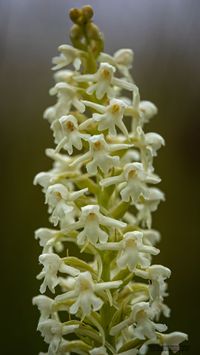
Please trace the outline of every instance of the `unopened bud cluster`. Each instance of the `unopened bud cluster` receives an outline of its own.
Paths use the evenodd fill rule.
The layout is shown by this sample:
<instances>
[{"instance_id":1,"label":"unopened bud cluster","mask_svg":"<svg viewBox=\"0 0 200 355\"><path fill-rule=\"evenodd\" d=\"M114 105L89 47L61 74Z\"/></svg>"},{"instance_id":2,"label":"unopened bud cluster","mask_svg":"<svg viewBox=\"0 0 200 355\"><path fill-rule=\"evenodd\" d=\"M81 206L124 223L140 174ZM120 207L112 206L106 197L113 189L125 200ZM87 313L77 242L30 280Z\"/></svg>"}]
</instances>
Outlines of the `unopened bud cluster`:
<instances>
[{"instance_id":1,"label":"unopened bud cluster","mask_svg":"<svg viewBox=\"0 0 200 355\"><path fill-rule=\"evenodd\" d=\"M55 142L55 148L46 150L46 155L54 161L51 171L39 173L35 178L35 184L41 184L53 228L39 228L34 234L43 250L39 258L42 269L37 279L41 280L40 294L32 300L41 313L38 325L38 329L48 345L48 355L66 355L70 354L95 355L119 354L124 355L147 354L149 344L156 344L161 346L162 355L168 355L170 350L174 352L179 351L179 344L188 338L186 334L178 332L166 334L167 326L159 322L160 314L169 317L170 311L164 300L167 295L167 286L166 281L170 276L171 272L167 267L152 263L152 257L158 254L160 250L155 246L160 239L160 233L152 228L152 214L164 198L163 192L156 187L160 180L154 171L153 162L159 148L165 143L159 134L152 132L145 133L144 127L157 112L156 106L152 102L140 100L139 91L130 74L133 62L133 52L129 49L120 49L112 56L103 52L103 40L98 28L92 22L93 10L88 6L79 9L71 9L70 16L74 23L70 34L73 46L65 44L58 48L60 55L53 58L55 85L49 92L57 97L57 103L45 110L44 117L49 122ZM72 243L77 251L76 256L71 255L70 250ZM65 68L69 65L73 65L74 70Z\"/></svg>"}]
</instances>

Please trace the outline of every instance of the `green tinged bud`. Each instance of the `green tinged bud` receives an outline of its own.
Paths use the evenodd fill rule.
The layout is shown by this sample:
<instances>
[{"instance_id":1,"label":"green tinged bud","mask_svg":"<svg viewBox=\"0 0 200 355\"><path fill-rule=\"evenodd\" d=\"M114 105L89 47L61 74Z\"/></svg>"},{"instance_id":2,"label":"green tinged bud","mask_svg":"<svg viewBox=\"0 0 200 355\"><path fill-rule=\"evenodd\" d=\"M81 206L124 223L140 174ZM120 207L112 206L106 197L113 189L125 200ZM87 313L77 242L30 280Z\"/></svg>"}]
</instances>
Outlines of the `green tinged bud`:
<instances>
[{"instance_id":1,"label":"green tinged bud","mask_svg":"<svg viewBox=\"0 0 200 355\"><path fill-rule=\"evenodd\" d=\"M82 11L81 9L76 8L72 8L71 10L70 8L69 15L69 16L72 21L72 22L77 23L78 23L78 19L81 17Z\"/></svg>"},{"instance_id":2,"label":"green tinged bud","mask_svg":"<svg viewBox=\"0 0 200 355\"><path fill-rule=\"evenodd\" d=\"M87 5L80 9L76 8L72 8L69 12L69 15L72 21L77 24L81 26L84 24L85 24L90 21L93 16L93 10L91 6Z\"/></svg>"},{"instance_id":3,"label":"green tinged bud","mask_svg":"<svg viewBox=\"0 0 200 355\"><path fill-rule=\"evenodd\" d=\"M90 53L90 56L93 55L95 59L104 48L104 43L102 34L97 26L91 21L94 14L92 7L87 5L80 9L74 8L69 11L70 18L74 23L70 31L70 36L72 43L74 47Z\"/></svg>"},{"instance_id":4,"label":"green tinged bud","mask_svg":"<svg viewBox=\"0 0 200 355\"><path fill-rule=\"evenodd\" d=\"M71 28L70 33L71 40L76 40L80 39L83 34L81 27L78 25L74 24Z\"/></svg>"},{"instance_id":5,"label":"green tinged bud","mask_svg":"<svg viewBox=\"0 0 200 355\"><path fill-rule=\"evenodd\" d=\"M87 5L82 8L82 12L84 17L87 21L91 20L92 16L93 18L94 13L92 7L89 5Z\"/></svg>"},{"instance_id":6,"label":"green tinged bud","mask_svg":"<svg viewBox=\"0 0 200 355\"><path fill-rule=\"evenodd\" d=\"M100 39L101 35L99 28L94 24L94 23L90 22L86 25L86 29L87 35L89 39L98 40Z\"/></svg>"}]
</instances>

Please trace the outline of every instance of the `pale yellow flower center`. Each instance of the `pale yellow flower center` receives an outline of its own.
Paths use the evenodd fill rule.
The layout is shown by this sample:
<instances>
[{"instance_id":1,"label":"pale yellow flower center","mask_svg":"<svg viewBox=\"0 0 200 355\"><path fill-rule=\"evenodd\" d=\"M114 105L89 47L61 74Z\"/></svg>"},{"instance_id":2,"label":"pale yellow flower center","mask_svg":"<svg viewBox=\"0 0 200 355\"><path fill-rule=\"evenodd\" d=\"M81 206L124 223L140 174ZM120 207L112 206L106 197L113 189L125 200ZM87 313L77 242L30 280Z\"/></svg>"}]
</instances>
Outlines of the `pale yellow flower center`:
<instances>
[{"instance_id":1,"label":"pale yellow flower center","mask_svg":"<svg viewBox=\"0 0 200 355\"><path fill-rule=\"evenodd\" d=\"M54 195L58 202L59 201L62 199L62 196L60 192L56 191L54 194Z\"/></svg>"},{"instance_id":2,"label":"pale yellow flower center","mask_svg":"<svg viewBox=\"0 0 200 355\"><path fill-rule=\"evenodd\" d=\"M92 287L91 286L90 282L88 280L84 279L85 280L81 280L80 283L79 287L80 291L81 292L91 290Z\"/></svg>"},{"instance_id":3,"label":"pale yellow flower center","mask_svg":"<svg viewBox=\"0 0 200 355\"><path fill-rule=\"evenodd\" d=\"M89 213L88 218L90 221L93 220L97 219L96 218L96 214L94 212L90 212L92 213Z\"/></svg>"},{"instance_id":4,"label":"pale yellow flower center","mask_svg":"<svg viewBox=\"0 0 200 355\"><path fill-rule=\"evenodd\" d=\"M127 239L125 244L126 246L126 248L132 248L136 247L136 241L132 239Z\"/></svg>"},{"instance_id":5,"label":"pale yellow flower center","mask_svg":"<svg viewBox=\"0 0 200 355\"><path fill-rule=\"evenodd\" d=\"M128 176L128 178L132 178L136 176L137 174L136 170L132 169L134 170L129 171Z\"/></svg>"},{"instance_id":6,"label":"pale yellow flower center","mask_svg":"<svg viewBox=\"0 0 200 355\"><path fill-rule=\"evenodd\" d=\"M101 142L99 141L98 141L94 143L94 149L98 151L99 150L101 150L102 146Z\"/></svg>"},{"instance_id":7,"label":"pale yellow flower center","mask_svg":"<svg viewBox=\"0 0 200 355\"><path fill-rule=\"evenodd\" d=\"M69 131L73 132L71 131L74 131L75 128L73 123L71 121L67 121L69 122L66 122L66 127Z\"/></svg>"},{"instance_id":8,"label":"pale yellow flower center","mask_svg":"<svg viewBox=\"0 0 200 355\"><path fill-rule=\"evenodd\" d=\"M118 104L114 104L113 106L112 104L111 111L113 114L119 113L120 109L120 106Z\"/></svg>"},{"instance_id":9,"label":"pale yellow flower center","mask_svg":"<svg viewBox=\"0 0 200 355\"><path fill-rule=\"evenodd\" d=\"M111 74L109 70L105 69L104 68L101 72L101 74L102 78L106 80L110 80L111 76Z\"/></svg>"},{"instance_id":10,"label":"pale yellow flower center","mask_svg":"<svg viewBox=\"0 0 200 355\"><path fill-rule=\"evenodd\" d=\"M140 310L137 314L136 317L136 321L138 321L143 320L146 316L146 312L144 310Z\"/></svg>"}]
</instances>

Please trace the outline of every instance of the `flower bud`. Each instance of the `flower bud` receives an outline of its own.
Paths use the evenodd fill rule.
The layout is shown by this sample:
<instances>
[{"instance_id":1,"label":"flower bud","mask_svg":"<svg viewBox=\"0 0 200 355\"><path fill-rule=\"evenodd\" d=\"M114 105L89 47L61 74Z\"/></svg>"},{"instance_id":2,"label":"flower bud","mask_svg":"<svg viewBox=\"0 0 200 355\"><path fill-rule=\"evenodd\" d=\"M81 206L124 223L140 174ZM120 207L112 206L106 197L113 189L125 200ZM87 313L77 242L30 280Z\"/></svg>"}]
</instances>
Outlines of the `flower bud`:
<instances>
[{"instance_id":1,"label":"flower bud","mask_svg":"<svg viewBox=\"0 0 200 355\"><path fill-rule=\"evenodd\" d=\"M87 5L83 7L82 10L83 15L86 20L88 21L93 17L94 13L92 7L89 5Z\"/></svg>"},{"instance_id":2,"label":"flower bud","mask_svg":"<svg viewBox=\"0 0 200 355\"><path fill-rule=\"evenodd\" d=\"M70 36L72 40L78 40L82 35L82 30L80 26L76 24L74 24L71 28L70 32Z\"/></svg>"},{"instance_id":3,"label":"flower bud","mask_svg":"<svg viewBox=\"0 0 200 355\"><path fill-rule=\"evenodd\" d=\"M69 16L72 21L72 22L77 23L79 18L81 17L82 13L81 9L76 8L72 8L71 10L70 8L69 15Z\"/></svg>"},{"instance_id":4,"label":"flower bud","mask_svg":"<svg viewBox=\"0 0 200 355\"><path fill-rule=\"evenodd\" d=\"M87 35L89 39L98 40L100 40L98 39L102 36L101 35L99 28L94 24L95 23L89 22L86 27Z\"/></svg>"}]
</instances>

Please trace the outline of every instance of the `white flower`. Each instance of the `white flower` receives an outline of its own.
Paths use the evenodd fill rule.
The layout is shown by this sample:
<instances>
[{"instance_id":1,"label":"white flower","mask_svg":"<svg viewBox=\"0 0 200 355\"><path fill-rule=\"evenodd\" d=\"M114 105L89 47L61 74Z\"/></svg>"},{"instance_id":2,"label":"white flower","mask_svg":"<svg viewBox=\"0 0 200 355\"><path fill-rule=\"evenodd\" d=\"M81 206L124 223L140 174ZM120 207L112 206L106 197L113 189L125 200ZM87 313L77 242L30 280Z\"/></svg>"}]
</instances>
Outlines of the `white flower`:
<instances>
[{"instance_id":1,"label":"white flower","mask_svg":"<svg viewBox=\"0 0 200 355\"><path fill-rule=\"evenodd\" d=\"M94 311L98 311L102 306L104 302L103 302L101 298L94 294L107 289L118 288L122 281L115 281L98 283L94 283L90 272L86 271L79 274L76 279L75 285L73 291L69 291L61 295L57 296L55 300L59 302L60 301L64 301L68 299L74 299L74 303L70 307L69 312L72 314L77 314L78 310L81 309L83 318L87 315Z\"/></svg>"},{"instance_id":2,"label":"white flower","mask_svg":"<svg viewBox=\"0 0 200 355\"><path fill-rule=\"evenodd\" d=\"M148 302L141 302L133 306L132 313L131 317L136 324L134 327L134 335L139 339L144 339L146 338L151 339L156 338L156 334L155 331L157 330L160 332L166 331L167 327L166 325L158 323L158 324L154 323L151 319L153 315L151 309Z\"/></svg>"},{"instance_id":3,"label":"white flower","mask_svg":"<svg viewBox=\"0 0 200 355\"><path fill-rule=\"evenodd\" d=\"M57 274L59 272L65 273L70 275L73 276L77 275L79 272L78 270L72 267L65 265L65 264L61 258L56 254L52 253L47 253L49 254L44 254L40 255L39 260L39 262L43 265L43 269L37 277L39 280L44 278L44 280L40 287L40 292L43 293L46 291L46 287L48 287L51 292L55 294L55 287L59 284L59 280Z\"/></svg>"},{"instance_id":4,"label":"white flower","mask_svg":"<svg viewBox=\"0 0 200 355\"><path fill-rule=\"evenodd\" d=\"M166 288L164 280L165 280L170 277L171 273L170 269L161 265L151 265L148 269L144 270L135 270L135 274L140 277L151 280L152 283L149 287L150 292L150 296L152 300L162 300L163 298L163 292L165 293Z\"/></svg>"},{"instance_id":5,"label":"white flower","mask_svg":"<svg viewBox=\"0 0 200 355\"><path fill-rule=\"evenodd\" d=\"M148 191L149 195L140 202L142 203L138 203L136 206L139 211L138 215L137 216L137 221L141 223L143 227L147 226L147 228L151 228L152 221L152 217L151 213L157 210L160 201L164 201L164 195L162 191L156 188L149 188Z\"/></svg>"},{"instance_id":6,"label":"white flower","mask_svg":"<svg viewBox=\"0 0 200 355\"><path fill-rule=\"evenodd\" d=\"M119 323L110 330L110 335L115 335L122 331L124 329L131 325L134 327L133 330L134 337L137 337L138 339L142 339L142 340L147 338L152 340L153 339L157 340L156 339L156 331L157 329L160 333L166 330L167 329L166 325L158 323L159 324L153 323L152 319L154 315L148 302L138 302L132 306L132 311L129 317L121 322L122 323Z\"/></svg>"},{"instance_id":7,"label":"white flower","mask_svg":"<svg viewBox=\"0 0 200 355\"><path fill-rule=\"evenodd\" d=\"M76 165L77 166L71 167L70 165L74 159L74 158L69 156L69 155L64 154L56 153L54 149L49 148L45 150L46 154L46 155L54 161L53 168L50 172L52 173L51 184L55 183L59 177L59 182L62 182L63 185L69 186L69 181L66 180L66 174L74 174L74 176L79 176L80 174L80 166Z\"/></svg>"},{"instance_id":8,"label":"white flower","mask_svg":"<svg viewBox=\"0 0 200 355\"><path fill-rule=\"evenodd\" d=\"M149 246L145 246L142 241L143 235L141 232L134 231L136 232L129 232L124 235L123 246L119 256L117 259L117 264L121 269L128 267L130 271L134 271L136 266L139 265L144 268L150 265L150 259L145 256L145 252L153 255L157 255L159 252L159 250L153 247Z\"/></svg>"},{"instance_id":9,"label":"white flower","mask_svg":"<svg viewBox=\"0 0 200 355\"><path fill-rule=\"evenodd\" d=\"M132 66L134 57L134 53L133 53L132 49L127 48L123 48L118 50L114 53L113 57L115 61L119 68L121 66L128 68L129 70Z\"/></svg>"},{"instance_id":10,"label":"white flower","mask_svg":"<svg viewBox=\"0 0 200 355\"><path fill-rule=\"evenodd\" d=\"M106 348L103 346L95 348L93 348L93 349L89 351L90 355L108 355Z\"/></svg>"},{"instance_id":11,"label":"white flower","mask_svg":"<svg viewBox=\"0 0 200 355\"><path fill-rule=\"evenodd\" d=\"M80 175L80 168L77 164L74 168L69 166L72 162L74 158L70 157L67 155L56 153L54 149L46 149L46 155L54 161L52 169L46 172L42 172L37 174L34 179L34 185L38 184L42 186L42 190L45 194L49 186L54 184L58 181L67 187L73 187L73 184L66 178L70 175L76 176Z\"/></svg>"},{"instance_id":12,"label":"white flower","mask_svg":"<svg viewBox=\"0 0 200 355\"><path fill-rule=\"evenodd\" d=\"M140 149L141 159L142 162L146 170L150 170L153 171L153 157L157 156L157 152L165 142L162 136L158 134L153 132L149 132L145 134L141 127L139 126L138 126L133 136L133 141L134 145Z\"/></svg>"},{"instance_id":13,"label":"white flower","mask_svg":"<svg viewBox=\"0 0 200 355\"><path fill-rule=\"evenodd\" d=\"M157 154L157 149L158 151L161 147L161 146L165 144L165 142L163 138L160 134L153 132L149 132L145 134L144 139L145 140L144 142L147 147L151 150L152 156L156 156Z\"/></svg>"},{"instance_id":14,"label":"white flower","mask_svg":"<svg viewBox=\"0 0 200 355\"><path fill-rule=\"evenodd\" d=\"M38 308L41 313L40 320L39 318L39 323L44 321L48 319L53 312L52 305L53 307L54 301L54 300L44 295L39 295L35 297L34 296L33 301L32 299L33 305L37 305Z\"/></svg>"},{"instance_id":15,"label":"white flower","mask_svg":"<svg viewBox=\"0 0 200 355\"><path fill-rule=\"evenodd\" d=\"M76 83L74 79L74 71L66 69L62 70L60 70L54 73L54 79L56 83L60 82L64 82L73 86L76 86Z\"/></svg>"},{"instance_id":16,"label":"white flower","mask_svg":"<svg viewBox=\"0 0 200 355\"><path fill-rule=\"evenodd\" d=\"M102 99L106 93L109 98L115 97L114 96L114 90L113 86L117 86L123 89L134 91L136 87L135 85L124 80L114 77L114 74L116 70L113 66L107 63L100 63L100 67L99 68L95 74L89 74L77 76L76 75L75 79L78 82L84 82L95 83L88 87L87 92L89 95L94 93L95 91L97 99Z\"/></svg>"},{"instance_id":17,"label":"white flower","mask_svg":"<svg viewBox=\"0 0 200 355\"><path fill-rule=\"evenodd\" d=\"M64 335L72 333L80 326L76 325L65 325L57 321L52 319L49 319L42 322L40 322L37 329L42 333L40 334L44 337L44 341L48 344L49 344L48 355L55 355L59 349L60 346L63 338L61 337Z\"/></svg>"},{"instance_id":18,"label":"white flower","mask_svg":"<svg viewBox=\"0 0 200 355\"><path fill-rule=\"evenodd\" d=\"M140 101L140 98L139 91L135 90L133 97L133 100L132 105L129 105L126 111L127 116L132 116L133 120L132 119L132 124L131 131L137 135L137 131L138 127L142 128L144 124L149 122L149 121L153 116L157 114L158 111L157 108L152 102L148 101Z\"/></svg>"},{"instance_id":19,"label":"white flower","mask_svg":"<svg viewBox=\"0 0 200 355\"><path fill-rule=\"evenodd\" d=\"M174 333L165 334L157 333L157 339L150 339L144 342L142 346L139 350L139 354L141 354L142 355L147 353L148 349L148 345L153 344L159 344L164 347L163 348L161 355L169 355L169 350L170 350L174 353L178 352L180 350L179 345L182 342L188 339L188 338L187 334L179 332L172 332Z\"/></svg>"},{"instance_id":20,"label":"white flower","mask_svg":"<svg viewBox=\"0 0 200 355\"><path fill-rule=\"evenodd\" d=\"M136 162L125 165L122 174L104 179L100 181L100 185L104 187L105 186L109 186L115 184L123 183L121 189L120 194L123 201L129 202L131 197L131 204L136 204L141 196L144 198L148 199L149 195L149 190L145 183L150 183L154 184L160 182L160 178L152 174L145 171L142 164L138 162Z\"/></svg>"},{"instance_id":21,"label":"white flower","mask_svg":"<svg viewBox=\"0 0 200 355\"><path fill-rule=\"evenodd\" d=\"M161 355L169 355L169 349L174 353L178 352L180 349L180 343L186 340L188 340L188 335L184 333L175 331L176 332L174 332L167 334L159 334L160 341L163 346L163 351Z\"/></svg>"},{"instance_id":22,"label":"white flower","mask_svg":"<svg viewBox=\"0 0 200 355\"><path fill-rule=\"evenodd\" d=\"M52 177L53 179L53 175L52 171L48 171L50 172L41 172L36 175L34 179L33 184L35 185L39 184L43 189L41 190L45 193L48 187L51 183Z\"/></svg>"},{"instance_id":23,"label":"white flower","mask_svg":"<svg viewBox=\"0 0 200 355\"><path fill-rule=\"evenodd\" d=\"M79 132L79 129L77 119L72 115L66 115L68 116L63 116L57 120L52 123L51 127L54 131L55 143L58 144L56 149L55 152L57 153L63 148L67 151L70 156L73 152L73 147L74 147L79 150L81 150L83 145L82 144L82 139L86 139L90 135Z\"/></svg>"},{"instance_id":24,"label":"white flower","mask_svg":"<svg viewBox=\"0 0 200 355\"><path fill-rule=\"evenodd\" d=\"M143 230L142 233L143 231L143 236L145 243L145 244L150 245L154 245L159 242L161 238L160 234L157 230L151 229L147 229L149 230Z\"/></svg>"},{"instance_id":25,"label":"white flower","mask_svg":"<svg viewBox=\"0 0 200 355\"><path fill-rule=\"evenodd\" d=\"M68 188L69 187L73 187L73 185L70 181L65 178L69 176L72 172L74 176L78 176L80 174L80 170L78 166L72 168L68 166L73 162L73 158L68 157L68 156L57 153L52 149L47 149L46 151L46 155L50 157L51 159L55 160L54 167L50 171L44 172L37 174L34 180L34 185L38 184L44 188L41 190L45 193L50 185L52 185L59 180L59 183L61 183Z\"/></svg>"},{"instance_id":26,"label":"white flower","mask_svg":"<svg viewBox=\"0 0 200 355\"><path fill-rule=\"evenodd\" d=\"M139 106L139 110L142 126L144 123L148 123L151 118L157 114L158 110L156 106L152 102L148 101L140 101Z\"/></svg>"},{"instance_id":27,"label":"white flower","mask_svg":"<svg viewBox=\"0 0 200 355\"><path fill-rule=\"evenodd\" d=\"M108 129L110 135L116 135L117 133L116 128L117 126L128 139L128 132L126 127L124 123L123 122L123 116L126 106L126 105L122 100L116 99L112 99L109 104L109 105L105 107L102 105L96 104L92 102L88 101L82 101L85 105L94 109L101 113L94 113L91 119L88 119L80 125L80 129L84 129L88 127L91 123L96 122L98 125L98 129L99 131L103 131L107 129Z\"/></svg>"},{"instance_id":28,"label":"white flower","mask_svg":"<svg viewBox=\"0 0 200 355\"><path fill-rule=\"evenodd\" d=\"M132 81L131 75L130 75L129 71L132 67L134 56L134 54L132 50L127 48L123 49L121 49L115 52L113 56L113 57L105 53L101 53L98 59L101 62L107 62L112 65L116 67L122 75L128 79L128 80Z\"/></svg>"},{"instance_id":29,"label":"white flower","mask_svg":"<svg viewBox=\"0 0 200 355\"><path fill-rule=\"evenodd\" d=\"M79 70L81 65L81 56L82 52L79 50L69 45L65 44L64 45L60 45L58 48L58 51L61 52L60 56L56 57L55 56L52 60L52 62L55 66L51 69L56 70L57 70L69 65L70 64L72 63L76 70Z\"/></svg>"},{"instance_id":30,"label":"white flower","mask_svg":"<svg viewBox=\"0 0 200 355\"><path fill-rule=\"evenodd\" d=\"M107 174L110 169L115 166L119 165L120 161L120 160L119 156L114 156L110 155L110 153L124 149L128 149L131 145L127 144L109 144L105 141L103 133L99 135L94 135L88 138L88 140L90 147L88 152L74 160L74 161L71 165L72 167L82 162L82 163L88 161L86 160L90 160L90 162L86 164L86 168L89 174L92 175L96 175L97 173L97 168L98 168L105 174Z\"/></svg>"},{"instance_id":31,"label":"white flower","mask_svg":"<svg viewBox=\"0 0 200 355\"><path fill-rule=\"evenodd\" d=\"M65 186L61 184L55 184L50 186L49 186L46 193L46 201L44 202L48 203L49 207L49 213L52 213L51 218L51 222L55 224L56 226L60 220L61 222L63 218L68 217L68 213L69 215L73 210L74 209L73 202L74 201L88 191L88 188L73 192L69 192L69 191L66 186Z\"/></svg>"},{"instance_id":32,"label":"white flower","mask_svg":"<svg viewBox=\"0 0 200 355\"><path fill-rule=\"evenodd\" d=\"M122 167L129 163L138 162L140 159L140 155L138 151L139 150L133 149L129 150L128 149L121 159L121 165Z\"/></svg>"},{"instance_id":33,"label":"white flower","mask_svg":"<svg viewBox=\"0 0 200 355\"><path fill-rule=\"evenodd\" d=\"M158 321L160 317L161 313L162 314L166 317L168 318L170 315L171 310L170 309L167 305L163 303L163 300L159 300L157 299L151 303L151 307L152 311L154 314L156 321Z\"/></svg>"},{"instance_id":34,"label":"white flower","mask_svg":"<svg viewBox=\"0 0 200 355\"><path fill-rule=\"evenodd\" d=\"M50 94L53 95L57 94L58 98L58 99L57 103L53 106L48 108L47 109L44 113L44 117L46 120L47 118L50 123L64 115L68 115L70 111L72 106L73 106L80 112L84 112L85 108L83 103L80 101L78 91L77 93L77 88L63 82L59 82L50 90Z\"/></svg>"},{"instance_id":35,"label":"white flower","mask_svg":"<svg viewBox=\"0 0 200 355\"><path fill-rule=\"evenodd\" d=\"M43 246L43 253L48 253L53 251L53 248L54 246L57 251L62 250L62 245L61 241L56 238L60 235L60 231L47 228L40 228L35 231L35 239L37 239L39 240L39 244L42 248Z\"/></svg>"},{"instance_id":36,"label":"white flower","mask_svg":"<svg viewBox=\"0 0 200 355\"><path fill-rule=\"evenodd\" d=\"M100 225L107 227L122 228L126 227L126 223L119 221L109 217L105 216L101 213L98 205L88 205L81 208L81 215L78 221L68 226L62 233L65 233L71 230L75 230L83 228L83 231L80 232L77 237L77 244L83 245L87 241L91 242L92 244L96 244L97 242L104 243L108 240L108 235L105 231L100 228Z\"/></svg>"},{"instance_id":37,"label":"white flower","mask_svg":"<svg viewBox=\"0 0 200 355\"><path fill-rule=\"evenodd\" d=\"M143 233L138 231L132 232L127 232L124 236L123 240L117 243L106 243L99 246L99 249L104 250L118 250L120 251L116 261L117 265L121 270L127 267L130 271L134 272L137 265L145 268L149 266L150 262L149 258L145 255L146 253L156 255L159 253L159 250L151 246L147 246L143 244Z\"/></svg>"}]
</instances>

